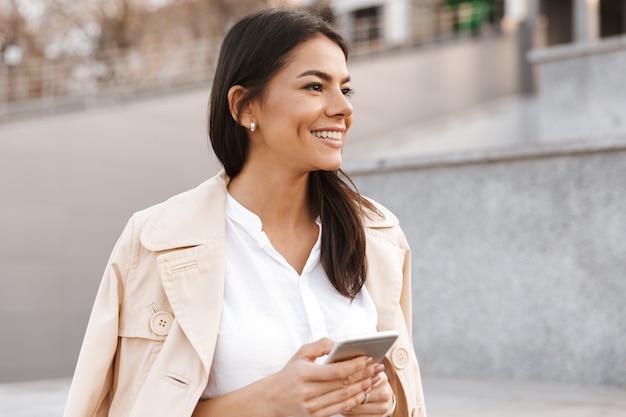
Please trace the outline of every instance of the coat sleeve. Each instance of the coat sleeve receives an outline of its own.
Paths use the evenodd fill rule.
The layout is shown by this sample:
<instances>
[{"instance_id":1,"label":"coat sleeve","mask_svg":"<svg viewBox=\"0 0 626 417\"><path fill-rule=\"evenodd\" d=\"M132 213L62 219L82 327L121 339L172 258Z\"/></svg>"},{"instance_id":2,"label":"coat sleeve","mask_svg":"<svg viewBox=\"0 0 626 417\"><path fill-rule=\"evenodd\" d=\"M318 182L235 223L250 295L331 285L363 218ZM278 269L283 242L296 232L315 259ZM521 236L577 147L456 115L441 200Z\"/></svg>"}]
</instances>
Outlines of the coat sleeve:
<instances>
[{"instance_id":1,"label":"coat sleeve","mask_svg":"<svg viewBox=\"0 0 626 417\"><path fill-rule=\"evenodd\" d=\"M410 358L409 363L404 371L408 380L413 381L408 385L412 388L408 390L403 390L399 389L399 382L396 375L389 382L397 395L397 404L395 416L427 417L424 401L423 389L421 379L421 373L414 350L409 351ZM400 305L406 326L411 345L413 345L412 326L412 286L411 263L411 251L405 236L401 229L398 227L400 247L402 248L403 255L402 272L402 288L400 296ZM414 396L410 401L406 396ZM412 408L409 404L413 404Z\"/></svg>"},{"instance_id":2,"label":"coat sleeve","mask_svg":"<svg viewBox=\"0 0 626 417\"><path fill-rule=\"evenodd\" d=\"M98 290L80 352L63 416L68 417L107 416L112 394L113 364L118 342L119 307L123 294L123 287L131 262L135 238L134 223L132 218L128 223L113 250Z\"/></svg>"},{"instance_id":3,"label":"coat sleeve","mask_svg":"<svg viewBox=\"0 0 626 417\"><path fill-rule=\"evenodd\" d=\"M402 269L403 273L402 292L401 290L400 302L409 335L412 341L412 286L411 263L411 253L410 248L403 233L402 232L401 237L402 245L404 252Z\"/></svg>"}]
</instances>

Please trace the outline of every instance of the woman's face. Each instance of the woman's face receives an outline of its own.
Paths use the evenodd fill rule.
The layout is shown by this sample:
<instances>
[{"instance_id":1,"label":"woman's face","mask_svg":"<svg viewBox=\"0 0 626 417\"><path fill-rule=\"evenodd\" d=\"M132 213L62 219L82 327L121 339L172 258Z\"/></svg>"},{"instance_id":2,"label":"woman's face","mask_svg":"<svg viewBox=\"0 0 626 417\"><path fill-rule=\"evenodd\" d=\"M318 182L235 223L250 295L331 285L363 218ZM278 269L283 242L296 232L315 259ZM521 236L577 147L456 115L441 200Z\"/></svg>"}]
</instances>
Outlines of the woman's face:
<instances>
[{"instance_id":1,"label":"woman's face","mask_svg":"<svg viewBox=\"0 0 626 417\"><path fill-rule=\"evenodd\" d=\"M251 158L264 158L275 167L284 167L303 173L318 170L335 170L340 168L342 160L341 152L346 134L352 122L353 109L348 97L351 91L349 75L344 54L339 46L325 36L319 35L304 42L293 50L286 66L271 79L262 98L253 104L254 112L253 118L259 127L251 135Z\"/></svg>"}]
</instances>

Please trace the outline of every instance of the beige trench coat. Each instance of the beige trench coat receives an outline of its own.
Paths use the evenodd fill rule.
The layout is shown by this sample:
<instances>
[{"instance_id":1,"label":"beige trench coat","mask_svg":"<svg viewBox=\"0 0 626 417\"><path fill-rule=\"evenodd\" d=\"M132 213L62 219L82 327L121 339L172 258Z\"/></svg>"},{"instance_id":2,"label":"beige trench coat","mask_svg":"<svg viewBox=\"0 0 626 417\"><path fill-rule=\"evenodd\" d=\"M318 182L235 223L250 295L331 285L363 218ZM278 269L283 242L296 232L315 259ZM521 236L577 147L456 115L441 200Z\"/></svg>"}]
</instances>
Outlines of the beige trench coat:
<instances>
[{"instance_id":1,"label":"beige trench coat","mask_svg":"<svg viewBox=\"0 0 626 417\"><path fill-rule=\"evenodd\" d=\"M186 417L191 415L207 383L219 327L225 275L225 198L228 179L223 172L195 188L133 215L114 248L98 291L77 364L66 407L64 417L110 416L115 417ZM426 416L419 370L411 339L411 292L409 248L396 218L383 207L384 218L366 219L368 273L366 285L376 305L379 330L397 329L401 335L387 355L387 369L393 371L390 380L398 400L396 416Z\"/></svg>"}]
</instances>

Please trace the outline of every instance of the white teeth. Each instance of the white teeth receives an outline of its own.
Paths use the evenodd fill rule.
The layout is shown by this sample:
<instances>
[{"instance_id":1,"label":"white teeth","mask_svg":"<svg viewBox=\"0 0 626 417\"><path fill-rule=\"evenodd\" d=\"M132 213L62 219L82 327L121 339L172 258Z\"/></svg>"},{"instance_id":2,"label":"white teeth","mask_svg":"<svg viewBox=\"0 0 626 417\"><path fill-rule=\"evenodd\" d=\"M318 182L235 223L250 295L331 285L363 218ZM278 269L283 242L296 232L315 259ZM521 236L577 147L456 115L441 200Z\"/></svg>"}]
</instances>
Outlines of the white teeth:
<instances>
[{"instance_id":1,"label":"white teeth","mask_svg":"<svg viewBox=\"0 0 626 417\"><path fill-rule=\"evenodd\" d=\"M342 132L336 131L318 131L316 132L311 132L313 135L319 138L328 138L337 140L342 138Z\"/></svg>"}]
</instances>

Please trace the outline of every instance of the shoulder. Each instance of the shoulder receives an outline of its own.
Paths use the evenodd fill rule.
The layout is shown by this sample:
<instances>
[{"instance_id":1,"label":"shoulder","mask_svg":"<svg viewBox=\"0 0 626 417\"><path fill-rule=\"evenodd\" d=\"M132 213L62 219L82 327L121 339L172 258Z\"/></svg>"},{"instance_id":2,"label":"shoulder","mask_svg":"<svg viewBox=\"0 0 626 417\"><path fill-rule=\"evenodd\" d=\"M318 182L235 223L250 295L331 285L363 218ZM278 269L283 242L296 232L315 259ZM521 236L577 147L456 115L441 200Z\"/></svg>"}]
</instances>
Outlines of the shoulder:
<instances>
[{"instance_id":1,"label":"shoulder","mask_svg":"<svg viewBox=\"0 0 626 417\"><path fill-rule=\"evenodd\" d=\"M365 207L364 211L363 224L365 229L366 235L372 238L377 238L385 240L403 248L408 248L408 244L398 218L394 215L392 211L380 203L370 198L366 198L376 210L374 211Z\"/></svg>"},{"instance_id":2,"label":"shoulder","mask_svg":"<svg viewBox=\"0 0 626 417\"><path fill-rule=\"evenodd\" d=\"M372 204L375 209L374 211L364 206L364 212L363 223L365 228L385 228L394 227L399 225L399 220L388 208L376 201L367 197L363 197Z\"/></svg>"},{"instance_id":3,"label":"shoulder","mask_svg":"<svg viewBox=\"0 0 626 417\"><path fill-rule=\"evenodd\" d=\"M171 249L178 247L199 245L206 242L214 237L213 233L219 233L220 226L223 222L226 190L228 179L224 173L220 173L194 188L173 196L167 200L137 212L133 214L134 229L140 231L141 241L146 248L157 251Z\"/></svg>"},{"instance_id":4,"label":"shoulder","mask_svg":"<svg viewBox=\"0 0 626 417\"><path fill-rule=\"evenodd\" d=\"M134 213L134 216L141 218L149 217L164 210L182 206L195 206L204 204L216 193L222 194L224 191L228 182L228 178L222 170L221 172L190 189L188 189L172 196L163 201L143 209Z\"/></svg>"}]
</instances>

